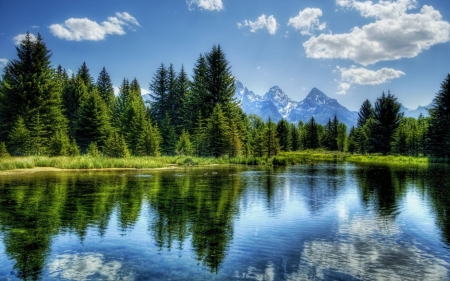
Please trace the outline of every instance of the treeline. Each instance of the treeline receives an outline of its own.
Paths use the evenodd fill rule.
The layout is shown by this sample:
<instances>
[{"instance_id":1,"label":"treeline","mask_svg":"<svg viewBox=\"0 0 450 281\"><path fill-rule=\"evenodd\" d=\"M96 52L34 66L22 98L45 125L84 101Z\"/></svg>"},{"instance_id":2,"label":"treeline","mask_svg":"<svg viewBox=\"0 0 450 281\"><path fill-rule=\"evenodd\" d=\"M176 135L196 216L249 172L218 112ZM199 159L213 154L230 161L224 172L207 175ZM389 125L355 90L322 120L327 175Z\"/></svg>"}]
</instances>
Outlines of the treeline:
<instances>
[{"instance_id":1,"label":"treeline","mask_svg":"<svg viewBox=\"0 0 450 281\"><path fill-rule=\"evenodd\" d=\"M322 148L328 150L356 153L395 153L407 155L429 155L437 157L450 157L449 111L450 75L444 82L428 118L404 118L395 97L389 93L378 98L374 106L367 99L361 107L357 126L351 128L348 136L346 126L335 116L325 125L317 124L313 117L306 123L291 124L284 119L275 124L270 119L266 122L256 115L246 115L234 98L235 82L230 66L220 45L199 56L194 66L192 77L188 77L183 66L177 73L172 65L161 64L151 79L150 86L152 100L147 104L142 100L140 82L124 78L116 96L108 73L104 67L95 81L85 63L70 77L60 65L55 70L50 63L51 53L39 34L34 41L28 34L17 48L17 59L10 61L4 69L0 84L0 156L10 155L17 156L34 155L71 156L83 154L113 157L173 155L220 156L273 156L280 152Z\"/></svg>"}]
</instances>

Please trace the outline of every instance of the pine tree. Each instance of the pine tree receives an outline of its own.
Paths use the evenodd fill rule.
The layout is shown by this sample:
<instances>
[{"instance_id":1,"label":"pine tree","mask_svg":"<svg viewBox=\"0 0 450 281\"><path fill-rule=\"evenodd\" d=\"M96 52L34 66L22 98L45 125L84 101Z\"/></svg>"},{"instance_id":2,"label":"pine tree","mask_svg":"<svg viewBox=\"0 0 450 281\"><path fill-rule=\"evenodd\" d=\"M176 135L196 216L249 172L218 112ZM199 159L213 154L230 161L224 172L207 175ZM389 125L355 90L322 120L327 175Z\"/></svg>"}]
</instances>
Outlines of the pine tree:
<instances>
[{"instance_id":1,"label":"pine tree","mask_svg":"<svg viewBox=\"0 0 450 281\"><path fill-rule=\"evenodd\" d=\"M1 142L0 145L0 158L9 158L10 156L10 155L6 147L6 146L5 142Z\"/></svg>"},{"instance_id":2,"label":"pine tree","mask_svg":"<svg viewBox=\"0 0 450 281\"><path fill-rule=\"evenodd\" d=\"M100 96L104 101L107 107L110 111L110 114L112 114L115 98L113 85L110 77L105 68L104 66L98 77L96 84L97 89Z\"/></svg>"},{"instance_id":3,"label":"pine tree","mask_svg":"<svg viewBox=\"0 0 450 281\"><path fill-rule=\"evenodd\" d=\"M249 116L250 122L250 138L249 142L251 147L252 154L255 156L262 157L264 152L263 151L262 137L261 137L263 133L265 128L265 124L262 118L254 114L250 114Z\"/></svg>"},{"instance_id":4,"label":"pine tree","mask_svg":"<svg viewBox=\"0 0 450 281\"><path fill-rule=\"evenodd\" d=\"M193 150L191 140L190 142L190 137L189 133L185 130L183 129L179 139L176 146L176 150L177 154L182 155L192 155Z\"/></svg>"},{"instance_id":5,"label":"pine tree","mask_svg":"<svg viewBox=\"0 0 450 281\"><path fill-rule=\"evenodd\" d=\"M55 70L51 66L50 58L52 53L47 48L40 34L33 40L28 32L24 40L16 47L18 59L11 60L4 69L0 87L0 140L6 141L16 120L21 116L26 127L30 126L33 117L38 111L40 115L40 121L46 133L43 137L48 141L55 131L67 129L67 121L62 112L61 91L61 86Z\"/></svg>"},{"instance_id":6,"label":"pine tree","mask_svg":"<svg viewBox=\"0 0 450 281\"><path fill-rule=\"evenodd\" d=\"M276 129L281 151L290 151L291 149L291 145L292 139L290 127L289 123L286 120L282 119L278 122Z\"/></svg>"},{"instance_id":7,"label":"pine tree","mask_svg":"<svg viewBox=\"0 0 450 281\"><path fill-rule=\"evenodd\" d=\"M193 79L192 83L191 90L189 97L185 102L186 106L185 111L194 112L196 115L199 111L201 115L205 117L210 116L210 113L204 105L205 101L209 101L208 82L208 68L206 60L204 56L201 54L195 65L193 71Z\"/></svg>"},{"instance_id":8,"label":"pine tree","mask_svg":"<svg viewBox=\"0 0 450 281\"><path fill-rule=\"evenodd\" d=\"M176 82L176 100L173 105L177 116L177 122L175 123L177 135L181 133L182 128L186 129L190 134L192 133L194 128L195 124L196 111L194 111L189 107L191 102L189 102L191 95L190 87L191 83L186 73L183 64L177 77Z\"/></svg>"},{"instance_id":9,"label":"pine tree","mask_svg":"<svg viewBox=\"0 0 450 281\"><path fill-rule=\"evenodd\" d=\"M320 147L319 138L319 134L318 125L315 120L314 117L311 117L310 122L308 122L305 126L304 148L309 149L316 149Z\"/></svg>"},{"instance_id":10,"label":"pine tree","mask_svg":"<svg viewBox=\"0 0 450 281\"><path fill-rule=\"evenodd\" d=\"M279 140L277 136L276 124L271 121L270 116L263 132L261 136L261 141L263 149L263 150L267 155L269 157L276 156L280 150Z\"/></svg>"},{"instance_id":11,"label":"pine tree","mask_svg":"<svg viewBox=\"0 0 450 281\"><path fill-rule=\"evenodd\" d=\"M374 115L374 110L370 101L366 99L363 103L358 113L357 128L362 128L368 119L373 117Z\"/></svg>"},{"instance_id":12,"label":"pine tree","mask_svg":"<svg viewBox=\"0 0 450 281\"><path fill-rule=\"evenodd\" d=\"M229 152L230 141L229 137L229 127L227 123L227 120L221 108L220 104L216 104L213 111L211 115L207 120L206 136L207 136L209 142L208 145L208 150L211 155L217 158L217 157L225 155Z\"/></svg>"},{"instance_id":13,"label":"pine tree","mask_svg":"<svg viewBox=\"0 0 450 281\"><path fill-rule=\"evenodd\" d=\"M159 156L161 148L161 137L158 129L156 125L153 126L149 120L140 134L138 141L136 154L142 156Z\"/></svg>"},{"instance_id":14,"label":"pine tree","mask_svg":"<svg viewBox=\"0 0 450 281\"><path fill-rule=\"evenodd\" d=\"M194 154L197 156L206 156L207 154L207 146L206 131L206 127L205 120L203 119L200 111L198 111L197 118L197 120L195 124L193 141L194 149Z\"/></svg>"},{"instance_id":15,"label":"pine tree","mask_svg":"<svg viewBox=\"0 0 450 281\"><path fill-rule=\"evenodd\" d=\"M344 152L346 147L347 147L347 132L346 134L347 129L346 125L343 123L339 123L337 129L337 139L336 137L337 149L339 151Z\"/></svg>"},{"instance_id":16,"label":"pine tree","mask_svg":"<svg viewBox=\"0 0 450 281\"><path fill-rule=\"evenodd\" d=\"M90 156L91 157L100 157L101 155L101 154L98 147L96 142L91 142L88 146L87 150L86 151L86 155Z\"/></svg>"},{"instance_id":17,"label":"pine tree","mask_svg":"<svg viewBox=\"0 0 450 281\"><path fill-rule=\"evenodd\" d=\"M93 88L94 85L93 84L94 80L90 74L86 64L84 61L82 65L78 70L76 76L80 78L83 82L86 87L87 87L89 91Z\"/></svg>"},{"instance_id":18,"label":"pine tree","mask_svg":"<svg viewBox=\"0 0 450 281\"><path fill-rule=\"evenodd\" d=\"M372 137L374 141L374 148L376 152L380 152L385 155L391 151L391 145L392 137L395 131L398 127L403 115L400 111L400 105L397 101L396 97L388 92L388 96L383 93L382 96L378 98L375 104L374 114L375 124L373 128Z\"/></svg>"},{"instance_id":19,"label":"pine tree","mask_svg":"<svg viewBox=\"0 0 450 281\"><path fill-rule=\"evenodd\" d=\"M83 102L78 110L75 133L76 139L81 148L85 152L91 142L96 142L99 147L103 147L107 138L111 133L110 121L108 111L104 102L98 93L97 89L94 88L87 99Z\"/></svg>"},{"instance_id":20,"label":"pine tree","mask_svg":"<svg viewBox=\"0 0 450 281\"><path fill-rule=\"evenodd\" d=\"M104 155L108 157L119 158L125 158L130 156L130 155L125 139L116 132L113 132L106 141L103 150Z\"/></svg>"},{"instance_id":21,"label":"pine tree","mask_svg":"<svg viewBox=\"0 0 450 281\"><path fill-rule=\"evenodd\" d=\"M347 142L347 151L353 154L353 153L357 152L357 142L358 142L357 138L357 134L356 130L357 130L353 125L350 130Z\"/></svg>"},{"instance_id":22,"label":"pine tree","mask_svg":"<svg viewBox=\"0 0 450 281\"><path fill-rule=\"evenodd\" d=\"M30 128L31 153L38 156L46 154L49 143L49 139L45 139L47 134L46 129L43 123L42 122L39 111L34 115L32 117Z\"/></svg>"},{"instance_id":23,"label":"pine tree","mask_svg":"<svg viewBox=\"0 0 450 281\"><path fill-rule=\"evenodd\" d=\"M68 156L79 156L80 154L80 149L76 142L74 138L73 137L70 141L70 145L68 151Z\"/></svg>"},{"instance_id":24,"label":"pine tree","mask_svg":"<svg viewBox=\"0 0 450 281\"><path fill-rule=\"evenodd\" d=\"M10 150L11 155L16 156L25 156L30 154L31 149L30 144L31 146L31 140L30 131L26 127L23 118L19 117L13 126L9 135L9 142L8 146Z\"/></svg>"},{"instance_id":25,"label":"pine tree","mask_svg":"<svg viewBox=\"0 0 450 281\"><path fill-rule=\"evenodd\" d=\"M290 130L292 142L291 147L292 147L292 151L296 151L300 150L301 147L299 130L298 129L295 124L290 124Z\"/></svg>"},{"instance_id":26,"label":"pine tree","mask_svg":"<svg viewBox=\"0 0 450 281\"><path fill-rule=\"evenodd\" d=\"M427 136L429 140L427 144L427 149L431 156L437 157L448 158L450 157L450 83L450 75L449 73L442 83L439 91L433 101L433 107L429 111L430 116L429 119L428 131Z\"/></svg>"},{"instance_id":27,"label":"pine tree","mask_svg":"<svg viewBox=\"0 0 450 281\"><path fill-rule=\"evenodd\" d=\"M64 131L56 131L54 135L50 140L49 150L48 152L50 156L66 156L70 155L70 146L71 146L69 137L68 136Z\"/></svg>"},{"instance_id":28,"label":"pine tree","mask_svg":"<svg viewBox=\"0 0 450 281\"><path fill-rule=\"evenodd\" d=\"M239 133L237 126L234 122L231 122L230 131L230 141L229 156L232 157L236 157L240 155L242 150L242 142L240 138Z\"/></svg>"},{"instance_id":29,"label":"pine tree","mask_svg":"<svg viewBox=\"0 0 450 281\"><path fill-rule=\"evenodd\" d=\"M174 126L172 125L171 120L169 117L168 113L166 113L165 117L161 122L160 130L161 132L162 137L161 150L163 155L174 155L175 153L176 146L177 140L177 135L176 135Z\"/></svg>"},{"instance_id":30,"label":"pine tree","mask_svg":"<svg viewBox=\"0 0 450 281\"><path fill-rule=\"evenodd\" d=\"M153 78L150 84L150 88L152 100L150 103L151 112L152 120L156 121L159 126L165 117L166 112L169 110L169 106L170 100L168 100L169 83L168 80L168 72L164 65L165 64L161 64Z\"/></svg>"}]
</instances>

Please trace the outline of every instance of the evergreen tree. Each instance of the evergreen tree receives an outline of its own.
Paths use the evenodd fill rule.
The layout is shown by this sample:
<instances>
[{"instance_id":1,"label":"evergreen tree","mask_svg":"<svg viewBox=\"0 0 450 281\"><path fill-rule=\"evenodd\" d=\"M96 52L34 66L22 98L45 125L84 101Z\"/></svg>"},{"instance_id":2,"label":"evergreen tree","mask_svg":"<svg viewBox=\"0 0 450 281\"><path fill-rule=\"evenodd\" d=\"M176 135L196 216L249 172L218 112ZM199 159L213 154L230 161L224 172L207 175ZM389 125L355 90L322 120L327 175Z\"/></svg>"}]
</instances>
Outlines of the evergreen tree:
<instances>
[{"instance_id":1,"label":"evergreen tree","mask_svg":"<svg viewBox=\"0 0 450 281\"><path fill-rule=\"evenodd\" d=\"M205 120L203 119L200 111L198 111L196 125L195 123L193 143L194 147L194 154L197 156L203 156L207 155L207 148L206 127Z\"/></svg>"},{"instance_id":2,"label":"evergreen tree","mask_svg":"<svg viewBox=\"0 0 450 281\"><path fill-rule=\"evenodd\" d=\"M353 125L350 130L350 131L347 142L347 151L353 154L353 153L357 152L357 144L358 140L357 139L357 134L356 130L357 130Z\"/></svg>"},{"instance_id":3,"label":"evergreen tree","mask_svg":"<svg viewBox=\"0 0 450 281\"><path fill-rule=\"evenodd\" d=\"M40 115L40 121L46 133L44 137L47 141L57 130L67 130L67 121L62 112L61 92L61 86L55 71L51 66L50 58L52 53L47 48L40 34L33 40L28 32L23 41L16 47L18 59L11 60L5 67L0 86L0 140L6 141L16 120L21 116L26 127L30 126L33 117L38 111Z\"/></svg>"},{"instance_id":4,"label":"evergreen tree","mask_svg":"<svg viewBox=\"0 0 450 281\"><path fill-rule=\"evenodd\" d=\"M306 149L316 149L320 147L319 138L319 132L318 125L315 120L312 116L310 120L305 126L305 130L304 147Z\"/></svg>"},{"instance_id":5,"label":"evergreen tree","mask_svg":"<svg viewBox=\"0 0 450 281\"><path fill-rule=\"evenodd\" d=\"M176 146L176 150L177 154L184 155L192 155L193 150L191 140L190 142L190 137L189 133L185 130L183 129L179 139Z\"/></svg>"},{"instance_id":6,"label":"evergreen tree","mask_svg":"<svg viewBox=\"0 0 450 281\"><path fill-rule=\"evenodd\" d=\"M104 102L98 93L98 91L94 88L89 96L81 105L78 111L75 133L76 139L81 148L85 152L91 142L96 142L98 146L103 147L107 138L111 133L110 121L108 111Z\"/></svg>"},{"instance_id":7,"label":"evergreen tree","mask_svg":"<svg viewBox=\"0 0 450 281\"><path fill-rule=\"evenodd\" d=\"M79 156L80 154L80 149L76 142L74 138L73 137L70 141L70 145L68 151L68 156Z\"/></svg>"},{"instance_id":8,"label":"evergreen tree","mask_svg":"<svg viewBox=\"0 0 450 281\"><path fill-rule=\"evenodd\" d=\"M292 139L290 127L289 123L286 120L282 119L278 122L276 129L281 151L290 151L291 149L291 145Z\"/></svg>"},{"instance_id":9,"label":"evergreen tree","mask_svg":"<svg viewBox=\"0 0 450 281\"><path fill-rule=\"evenodd\" d=\"M76 77L81 79L86 87L90 90L92 89L94 85L93 84L94 80L90 74L86 64L87 63L83 62L82 66L78 69Z\"/></svg>"},{"instance_id":10,"label":"evergreen tree","mask_svg":"<svg viewBox=\"0 0 450 281\"><path fill-rule=\"evenodd\" d=\"M50 140L49 153L50 156L68 156L70 151L70 146L71 146L69 137L68 136L64 131L56 131L54 135Z\"/></svg>"},{"instance_id":11,"label":"evergreen tree","mask_svg":"<svg viewBox=\"0 0 450 281\"><path fill-rule=\"evenodd\" d=\"M346 125L343 123L339 123L337 129L337 139L336 137L337 149L339 151L344 152L346 147L347 147L347 132L346 134L347 129Z\"/></svg>"},{"instance_id":12,"label":"evergreen tree","mask_svg":"<svg viewBox=\"0 0 450 281\"><path fill-rule=\"evenodd\" d=\"M292 141L291 148L292 146L292 151L296 151L300 150L301 147L299 130L298 129L295 125L296 124L290 124L290 129Z\"/></svg>"},{"instance_id":13,"label":"evergreen tree","mask_svg":"<svg viewBox=\"0 0 450 281\"><path fill-rule=\"evenodd\" d=\"M279 140L277 136L276 124L271 121L270 116L263 132L261 136L261 142L263 147L263 151L266 153L268 157L276 156L278 153L280 149Z\"/></svg>"},{"instance_id":14,"label":"evergreen tree","mask_svg":"<svg viewBox=\"0 0 450 281\"><path fill-rule=\"evenodd\" d=\"M13 126L9 135L9 146L11 155L16 156L24 156L30 154L31 148L30 149L31 141L30 131L26 127L23 118L19 117Z\"/></svg>"},{"instance_id":15,"label":"evergreen tree","mask_svg":"<svg viewBox=\"0 0 450 281\"><path fill-rule=\"evenodd\" d=\"M137 155L146 156L159 156L160 154L161 137L157 126L155 125L153 126L149 120L145 125L144 129L142 131L138 140L137 149Z\"/></svg>"},{"instance_id":16,"label":"evergreen tree","mask_svg":"<svg viewBox=\"0 0 450 281\"><path fill-rule=\"evenodd\" d=\"M175 88L176 95L176 99L173 105L174 110L176 114L177 118L175 125L177 134L181 133L182 128L186 129L191 135L195 126L196 111L194 111L189 107L190 103L189 101L191 97L190 87L191 83L185 71L184 66L182 66L180 71L176 79L176 90Z\"/></svg>"},{"instance_id":17,"label":"evergreen tree","mask_svg":"<svg viewBox=\"0 0 450 281\"><path fill-rule=\"evenodd\" d=\"M156 121L159 126L165 117L165 116L169 109L170 103L171 102L168 98L169 85L168 76L168 72L164 65L165 64L161 64L153 78L150 84L150 88L152 100L150 103L151 112L152 120Z\"/></svg>"},{"instance_id":18,"label":"evergreen tree","mask_svg":"<svg viewBox=\"0 0 450 281\"><path fill-rule=\"evenodd\" d=\"M221 104L216 104L213 111L211 115L207 120L206 133L209 142L208 145L208 150L211 155L215 157L223 156L229 152L230 141L229 128L226 117L225 116L220 105Z\"/></svg>"},{"instance_id":19,"label":"evergreen tree","mask_svg":"<svg viewBox=\"0 0 450 281\"><path fill-rule=\"evenodd\" d=\"M445 158L449 158L450 156L450 82L450 75L449 73L442 83L439 91L433 101L433 107L429 111L430 114L428 127L428 140L427 149L431 156Z\"/></svg>"},{"instance_id":20,"label":"evergreen tree","mask_svg":"<svg viewBox=\"0 0 450 281\"><path fill-rule=\"evenodd\" d=\"M242 150L242 142L240 138L238 129L236 123L232 122L231 121L230 132L230 141L229 156L231 157L235 157L240 155Z\"/></svg>"},{"instance_id":21,"label":"evergreen tree","mask_svg":"<svg viewBox=\"0 0 450 281\"><path fill-rule=\"evenodd\" d=\"M368 119L373 117L374 115L374 110L370 101L366 99L363 103L358 113L357 128L362 128Z\"/></svg>"},{"instance_id":22,"label":"evergreen tree","mask_svg":"<svg viewBox=\"0 0 450 281\"><path fill-rule=\"evenodd\" d=\"M31 150L31 154L39 156L41 155L45 155L47 153L47 149L49 144L49 139L45 139L47 134L46 129L42 121L39 112L39 110L32 118L30 126L30 132Z\"/></svg>"},{"instance_id":23,"label":"evergreen tree","mask_svg":"<svg viewBox=\"0 0 450 281\"><path fill-rule=\"evenodd\" d=\"M96 84L97 89L100 96L104 101L111 114L113 109L114 105L115 98L113 85L110 77L108 73L105 68L104 66L98 77Z\"/></svg>"},{"instance_id":24,"label":"evergreen tree","mask_svg":"<svg viewBox=\"0 0 450 281\"><path fill-rule=\"evenodd\" d=\"M116 132L113 132L106 141L103 150L104 155L108 157L119 158L125 158L130 156L130 155L125 139Z\"/></svg>"},{"instance_id":25,"label":"evergreen tree","mask_svg":"<svg viewBox=\"0 0 450 281\"><path fill-rule=\"evenodd\" d=\"M62 96L62 101L65 114L68 120L69 130L69 135L75 136L77 113L83 101L89 96L87 87L79 76L77 77L73 76L68 80L63 89Z\"/></svg>"},{"instance_id":26,"label":"evergreen tree","mask_svg":"<svg viewBox=\"0 0 450 281\"><path fill-rule=\"evenodd\" d=\"M0 145L0 158L9 158L10 156L9 152L7 150L5 142L1 142Z\"/></svg>"},{"instance_id":27,"label":"evergreen tree","mask_svg":"<svg viewBox=\"0 0 450 281\"><path fill-rule=\"evenodd\" d=\"M91 142L88 146L87 151L86 149L86 153L88 156L95 157L100 157L101 155L101 154L98 147L96 142Z\"/></svg>"},{"instance_id":28,"label":"evergreen tree","mask_svg":"<svg viewBox=\"0 0 450 281\"><path fill-rule=\"evenodd\" d=\"M205 56L207 64L207 84L208 96L203 101L203 105L206 111L201 113L204 116L210 116L217 103L220 104L227 117L230 118L233 110L237 105L234 99L235 89L235 80L230 70L229 62L227 61L224 53L219 45L217 46L213 46L212 50Z\"/></svg>"},{"instance_id":29,"label":"evergreen tree","mask_svg":"<svg viewBox=\"0 0 450 281\"><path fill-rule=\"evenodd\" d=\"M190 95L186 98L185 105L185 111L194 112L196 115L199 111L201 115L205 117L210 116L211 112L204 105L205 101L209 101L208 82L208 68L206 60L204 56L201 54L195 65L193 71L193 78Z\"/></svg>"},{"instance_id":30,"label":"evergreen tree","mask_svg":"<svg viewBox=\"0 0 450 281\"><path fill-rule=\"evenodd\" d=\"M177 136L175 132L175 129L171 122L171 120L167 112L166 113L165 118L161 121L161 125L160 128L161 134L163 137L161 145L161 150L163 155L174 155L175 153L176 146L177 142Z\"/></svg>"},{"instance_id":31,"label":"evergreen tree","mask_svg":"<svg viewBox=\"0 0 450 281\"><path fill-rule=\"evenodd\" d=\"M395 131L398 127L403 115L400 111L400 105L397 101L397 98L389 92L386 96L383 91L382 97L377 98L375 105L374 114L375 124L373 128L372 137L374 141L374 148L376 152L380 152L385 155L391 151L391 145L392 137Z\"/></svg>"},{"instance_id":32,"label":"evergreen tree","mask_svg":"<svg viewBox=\"0 0 450 281\"><path fill-rule=\"evenodd\" d=\"M250 114L249 116L250 124L250 145L252 153L255 156L262 157L264 152L263 149L263 145L261 141L262 139L262 135L264 131L265 127L265 124L262 118L254 114Z\"/></svg>"}]
</instances>

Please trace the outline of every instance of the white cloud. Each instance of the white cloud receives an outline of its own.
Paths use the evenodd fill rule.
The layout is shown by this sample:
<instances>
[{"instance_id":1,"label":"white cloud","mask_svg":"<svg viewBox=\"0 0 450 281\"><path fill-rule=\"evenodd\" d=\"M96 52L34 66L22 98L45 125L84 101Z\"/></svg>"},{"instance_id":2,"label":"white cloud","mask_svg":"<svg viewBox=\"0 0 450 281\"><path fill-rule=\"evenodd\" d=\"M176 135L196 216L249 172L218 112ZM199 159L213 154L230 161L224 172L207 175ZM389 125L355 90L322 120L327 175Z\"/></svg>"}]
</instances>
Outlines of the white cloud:
<instances>
[{"instance_id":1,"label":"white cloud","mask_svg":"<svg viewBox=\"0 0 450 281\"><path fill-rule=\"evenodd\" d=\"M8 59L2 58L0 58L0 67L3 68L7 65L8 61Z\"/></svg>"},{"instance_id":2,"label":"white cloud","mask_svg":"<svg viewBox=\"0 0 450 281\"><path fill-rule=\"evenodd\" d=\"M19 34L13 38L14 43L17 45L18 45L25 39L26 35L27 34ZM30 33L30 37L31 41L35 41L36 40L36 36Z\"/></svg>"},{"instance_id":3,"label":"white cloud","mask_svg":"<svg viewBox=\"0 0 450 281\"><path fill-rule=\"evenodd\" d=\"M192 10L191 6L194 5L198 6L201 9L212 11L216 10L219 11L223 9L223 5L222 0L188 0L186 1L190 10Z\"/></svg>"},{"instance_id":4,"label":"white cloud","mask_svg":"<svg viewBox=\"0 0 450 281\"><path fill-rule=\"evenodd\" d=\"M337 5L358 10L363 17L375 17L376 21L361 27L354 27L350 33L338 34L322 34L317 37L313 36L303 44L307 57L314 58L331 58L349 59L363 65L375 64L380 61L396 60L403 58L412 58L436 44L448 42L450 38L450 24L442 19L442 15L432 7L426 5L417 13L406 13L415 7L416 1L412 0L382 1L375 5L371 1L361 2L353 0L337 0Z\"/></svg>"},{"instance_id":5,"label":"white cloud","mask_svg":"<svg viewBox=\"0 0 450 281\"><path fill-rule=\"evenodd\" d=\"M126 33L123 26L131 26L129 25L140 26L136 19L126 12L122 13L117 12L115 17L108 17L108 20L98 24L97 22L84 18L71 18L65 21L64 24L52 24L49 28L53 35L59 38L71 41L81 41L85 40L96 41L103 40L108 35L114 34L121 35L127 34Z\"/></svg>"},{"instance_id":6,"label":"white cloud","mask_svg":"<svg viewBox=\"0 0 450 281\"><path fill-rule=\"evenodd\" d=\"M113 86L115 96L118 96L120 92L120 88L117 86Z\"/></svg>"},{"instance_id":7,"label":"white cloud","mask_svg":"<svg viewBox=\"0 0 450 281\"><path fill-rule=\"evenodd\" d=\"M243 23L238 23L238 28L240 28L249 26L252 33L256 32L257 30L266 28L270 35L275 35L276 32L278 27L276 20L272 15L268 17L265 17L267 16L263 14L254 22L245 19Z\"/></svg>"},{"instance_id":8,"label":"white cloud","mask_svg":"<svg viewBox=\"0 0 450 281\"><path fill-rule=\"evenodd\" d=\"M33 29L37 29L41 27L37 25L33 25L32 27Z\"/></svg>"},{"instance_id":9,"label":"white cloud","mask_svg":"<svg viewBox=\"0 0 450 281\"><path fill-rule=\"evenodd\" d=\"M338 67L334 72L339 72L341 76L341 80L339 83L338 90L339 90L338 94L345 94L352 84L365 85L376 85L385 83L390 81L393 79L399 78L405 74L404 72L397 70L389 68L383 68L377 71L373 71L368 69L353 66L349 68L342 68Z\"/></svg>"},{"instance_id":10,"label":"white cloud","mask_svg":"<svg viewBox=\"0 0 450 281\"><path fill-rule=\"evenodd\" d=\"M317 8L307 8L304 10L299 12L297 16L289 19L288 26L292 26L296 29L300 31L302 35L312 35L313 30L324 30L326 27L326 23L320 23L319 17L323 16L322 15L322 10Z\"/></svg>"}]
</instances>

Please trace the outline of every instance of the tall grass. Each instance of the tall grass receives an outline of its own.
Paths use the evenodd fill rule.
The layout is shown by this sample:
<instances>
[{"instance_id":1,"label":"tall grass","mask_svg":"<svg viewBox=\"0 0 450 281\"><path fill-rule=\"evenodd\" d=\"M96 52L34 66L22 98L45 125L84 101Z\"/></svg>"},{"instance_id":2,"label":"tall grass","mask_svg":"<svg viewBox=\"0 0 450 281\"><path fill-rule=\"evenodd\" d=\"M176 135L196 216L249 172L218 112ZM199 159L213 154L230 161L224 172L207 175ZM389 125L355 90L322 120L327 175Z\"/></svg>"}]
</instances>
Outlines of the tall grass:
<instances>
[{"instance_id":1,"label":"tall grass","mask_svg":"<svg viewBox=\"0 0 450 281\"><path fill-rule=\"evenodd\" d=\"M168 167L181 166L221 165L226 164L253 165L282 166L323 161L344 162L385 163L423 164L432 161L426 157L368 155L357 155L340 152L331 152L323 150L304 150L306 151L289 152L285 152L273 157L236 157L232 158L224 157L217 158L209 157L175 156L147 157L114 158L102 157L81 156L73 157L50 157L42 156L14 157L0 158L0 170L28 169L38 167L49 167L63 169L102 169L111 168L124 169L128 168L133 169L164 168Z\"/></svg>"}]
</instances>

